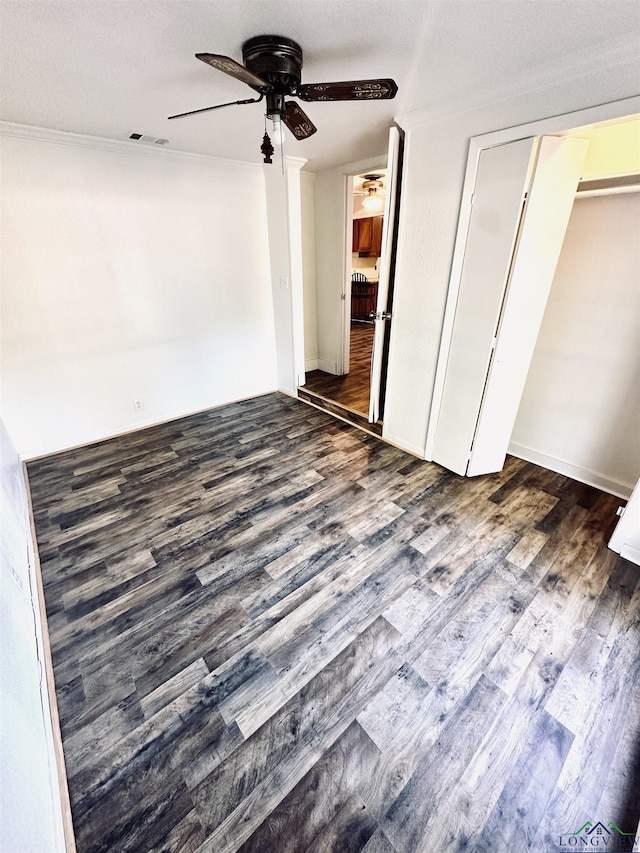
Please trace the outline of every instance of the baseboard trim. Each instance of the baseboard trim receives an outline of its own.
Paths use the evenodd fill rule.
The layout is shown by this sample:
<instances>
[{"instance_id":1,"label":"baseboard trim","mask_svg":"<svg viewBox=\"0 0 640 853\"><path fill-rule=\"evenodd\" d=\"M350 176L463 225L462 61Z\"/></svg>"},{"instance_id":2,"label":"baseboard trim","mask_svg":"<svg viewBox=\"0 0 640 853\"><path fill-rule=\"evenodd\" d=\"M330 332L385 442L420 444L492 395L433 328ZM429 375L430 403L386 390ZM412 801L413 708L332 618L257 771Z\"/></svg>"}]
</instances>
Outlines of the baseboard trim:
<instances>
[{"instance_id":1,"label":"baseboard trim","mask_svg":"<svg viewBox=\"0 0 640 853\"><path fill-rule=\"evenodd\" d=\"M83 440L51 450L42 452L30 452L18 451L19 457L22 462L33 462L73 450L80 449L92 444L108 441L112 439L131 434L150 428L211 411L218 408L276 393L281 389L275 388L221 402L217 402L202 408L184 412L168 413L142 421L135 425L129 424L116 431L87 437ZM295 391L285 391L290 396L297 397Z\"/></svg>"},{"instance_id":2,"label":"baseboard trim","mask_svg":"<svg viewBox=\"0 0 640 853\"><path fill-rule=\"evenodd\" d=\"M566 461L514 442L510 442L507 452L512 455L543 467L604 491L622 499L628 500L633 489L633 485L620 482L597 472L573 464Z\"/></svg>"},{"instance_id":3,"label":"baseboard trim","mask_svg":"<svg viewBox=\"0 0 640 853\"><path fill-rule=\"evenodd\" d=\"M425 459L425 450L423 446L417 445L413 445L394 435L383 427L383 439L393 446L421 459L427 461L431 461Z\"/></svg>"},{"instance_id":4,"label":"baseboard trim","mask_svg":"<svg viewBox=\"0 0 640 853\"><path fill-rule=\"evenodd\" d=\"M335 362L320 358L317 358L317 369L321 370L321 371L335 375L338 375L337 363Z\"/></svg>"},{"instance_id":5,"label":"baseboard trim","mask_svg":"<svg viewBox=\"0 0 640 853\"><path fill-rule=\"evenodd\" d=\"M624 544L620 552L620 556L627 560L631 561L635 564L640 566L640 549L634 547L626 544Z\"/></svg>"},{"instance_id":6,"label":"baseboard trim","mask_svg":"<svg viewBox=\"0 0 640 853\"><path fill-rule=\"evenodd\" d=\"M319 363L317 358L305 360L305 372L315 371L319 369Z\"/></svg>"}]
</instances>

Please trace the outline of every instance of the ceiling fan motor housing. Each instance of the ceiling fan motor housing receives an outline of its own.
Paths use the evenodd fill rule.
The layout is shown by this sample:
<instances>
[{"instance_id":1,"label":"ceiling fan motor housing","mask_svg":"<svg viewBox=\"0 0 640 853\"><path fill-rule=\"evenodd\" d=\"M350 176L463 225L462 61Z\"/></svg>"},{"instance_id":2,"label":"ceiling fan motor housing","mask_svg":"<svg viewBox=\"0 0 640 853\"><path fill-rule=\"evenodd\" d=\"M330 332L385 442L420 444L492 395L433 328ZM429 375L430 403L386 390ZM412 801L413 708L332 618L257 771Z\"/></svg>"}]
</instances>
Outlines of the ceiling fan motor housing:
<instances>
[{"instance_id":1,"label":"ceiling fan motor housing","mask_svg":"<svg viewBox=\"0 0 640 853\"><path fill-rule=\"evenodd\" d=\"M303 61L302 48L294 41L285 37L273 35L255 36L244 43L242 49L244 66L272 85L274 94L291 95L301 81L301 72Z\"/></svg>"}]
</instances>

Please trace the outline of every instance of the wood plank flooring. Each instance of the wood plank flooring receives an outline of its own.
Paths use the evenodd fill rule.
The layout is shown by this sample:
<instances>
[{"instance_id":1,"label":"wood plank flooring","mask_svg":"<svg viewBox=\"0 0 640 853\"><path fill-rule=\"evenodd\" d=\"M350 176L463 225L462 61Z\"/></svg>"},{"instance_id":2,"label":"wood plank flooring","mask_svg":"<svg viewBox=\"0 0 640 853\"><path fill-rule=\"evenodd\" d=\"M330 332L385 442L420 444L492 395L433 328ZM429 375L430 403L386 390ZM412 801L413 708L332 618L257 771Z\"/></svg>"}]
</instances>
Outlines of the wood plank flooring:
<instances>
[{"instance_id":1,"label":"wood plank flooring","mask_svg":"<svg viewBox=\"0 0 640 853\"><path fill-rule=\"evenodd\" d=\"M640 817L640 570L605 547L620 500L510 456L500 474L466 480L408 455L293 399L271 394L29 464L73 816L79 851L298 853L349 851L393 853L558 851L560 840L590 821L633 833Z\"/></svg>"},{"instance_id":2,"label":"wood plank flooring","mask_svg":"<svg viewBox=\"0 0 640 853\"><path fill-rule=\"evenodd\" d=\"M372 352L374 328L373 324L353 322L351 326L350 335L350 358L349 373L343 376L337 376L318 370L307 372L306 377L305 391L332 401L367 418L369 409L371 356Z\"/></svg>"}]
</instances>

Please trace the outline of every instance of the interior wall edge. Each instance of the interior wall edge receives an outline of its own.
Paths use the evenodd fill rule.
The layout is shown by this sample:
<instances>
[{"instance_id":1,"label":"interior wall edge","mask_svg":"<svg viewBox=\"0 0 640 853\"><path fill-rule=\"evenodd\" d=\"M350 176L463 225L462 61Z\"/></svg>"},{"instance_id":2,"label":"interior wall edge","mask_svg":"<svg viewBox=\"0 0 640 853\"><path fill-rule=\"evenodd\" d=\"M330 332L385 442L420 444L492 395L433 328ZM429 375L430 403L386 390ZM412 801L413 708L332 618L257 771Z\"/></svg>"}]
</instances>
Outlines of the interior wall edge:
<instances>
[{"instance_id":1,"label":"interior wall edge","mask_svg":"<svg viewBox=\"0 0 640 853\"><path fill-rule=\"evenodd\" d=\"M76 853L76 847L62 738L55 683L41 566L39 555L30 485L26 465L23 460L21 466L25 491L33 558L32 568L36 589L32 591L34 611L38 616L40 624L41 652L43 659L43 677L46 684L46 692L48 700L48 708L42 711L48 714L51 730L59 791L61 813L66 853Z\"/></svg>"},{"instance_id":2,"label":"interior wall edge","mask_svg":"<svg viewBox=\"0 0 640 853\"><path fill-rule=\"evenodd\" d=\"M537 450L511 441L508 446L507 453L529 462L536 464L563 475L611 494L624 500L628 500L632 492L634 483L624 483L609 477L604 474L573 464L565 460L557 458Z\"/></svg>"},{"instance_id":3,"label":"interior wall edge","mask_svg":"<svg viewBox=\"0 0 640 853\"><path fill-rule=\"evenodd\" d=\"M42 590L28 479L4 420L0 417L0 516L2 520L2 535L0 539L0 669L0 702L3 724L0 728L0 810L2 818L0 847L4 850L21 851L47 850L53 853L74 853L75 847L70 825L70 811L63 766L61 771L62 752Z\"/></svg>"}]
</instances>

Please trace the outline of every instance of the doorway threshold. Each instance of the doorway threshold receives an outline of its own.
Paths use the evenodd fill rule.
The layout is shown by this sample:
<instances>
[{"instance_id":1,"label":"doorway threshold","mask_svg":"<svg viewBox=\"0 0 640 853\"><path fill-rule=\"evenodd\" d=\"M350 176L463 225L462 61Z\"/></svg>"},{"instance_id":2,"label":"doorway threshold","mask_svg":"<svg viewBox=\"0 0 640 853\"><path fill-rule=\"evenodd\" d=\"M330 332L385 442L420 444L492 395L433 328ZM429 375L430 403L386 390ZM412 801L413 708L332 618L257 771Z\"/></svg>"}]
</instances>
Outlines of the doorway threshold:
<instances>
[{"instance_id":1,"label":"doorway threshold","mask_svg":"<svg viewBox=\"0 0 640 853\"><path fill-rule=\"evenodd\" d=\"M307 403L325 411L339 418L344 421L378 437L382 437L383 422L379 420L374 423L370 423L366 416L347 407L325 397L302 386L298 386L298 398Z\"/></svg>"}]
</instances>

